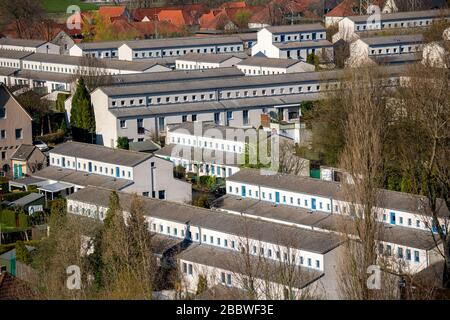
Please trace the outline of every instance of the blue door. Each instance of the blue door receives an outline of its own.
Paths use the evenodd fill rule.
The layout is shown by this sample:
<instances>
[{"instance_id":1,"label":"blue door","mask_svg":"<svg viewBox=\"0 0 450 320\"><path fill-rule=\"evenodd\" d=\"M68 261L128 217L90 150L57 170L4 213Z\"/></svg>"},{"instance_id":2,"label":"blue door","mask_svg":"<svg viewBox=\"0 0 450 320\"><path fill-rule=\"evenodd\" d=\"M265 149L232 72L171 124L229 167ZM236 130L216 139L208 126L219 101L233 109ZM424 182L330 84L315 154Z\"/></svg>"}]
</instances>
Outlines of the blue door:
<instances>
[{"instance_id":1,"label":"blue door","mask_svg":"<svg viewBox=\"0 0 450 320\"><path fill-rule=\"evenodd\" d=\"M90 161L88 164L88 171L91 172L92 172L92 164Z\"/></svg>"},{"instance_id":2,"label":"blue door","mask_svg":"<svg viewBox=\"0 0 450 320\"><path fill-rule=\"evenodd\" d=\"M316 34L314 31L312 34L312 40L316 40Z\"/></svg>"},{"instance_id":3,"label":"blue door","mask_svg":"<svg viewBox=\"0 0 450 320\"><path fill-rule=\"evenodd\" d=\"M279 192L275 192L275 202L278 203L280 202L280 193Z\"/></svg>"},{"instance_id":4,"label":"blue door","mask_svg":"<svg viewBox=\"0 0 450 320\"><path fill-rule=\"evenodd\" d=\"M311 207L314 211L316 208L316 200L317 199L313 198L311 200Z\"/></svg>"},{"instance_id":5,"label":"blue door","mask_svg":"<svg viewBox=\"0 0 450 320\"><path fill-rule=\"evenodd\" d=\"M395 212L390 212L390 223L395 225L396 223L396 221Z\"/></svg>"},{"instance_id":6,"label":"blue door","mask_svg":"<svg viewBox=\"0 0 450 320\"><path fill-rule=\"evenodd\" d=\"M247 187L243 186L241 188L241 193L242 197L246 197L246 188Z\"/></svg>"},{"instance_id":7,"label":"blue door","mask_svg":"<svg viewBox=\"0 0 450 320\"><path fill-rule=\"evenodd\" d=\"M283 42L285 41L285 35L281 35L280 37L280 41Z\"/></svg>"},{"instance_id":8,"label":"blue door","mask_svg":"<svg viewBox=\"0 0 450 320\"><path fill-rule=\"evenodd\" d=\"M120 171L119 167L116 167L116 177L119 178L120 176Z\"/></svg>"}]
</instances>

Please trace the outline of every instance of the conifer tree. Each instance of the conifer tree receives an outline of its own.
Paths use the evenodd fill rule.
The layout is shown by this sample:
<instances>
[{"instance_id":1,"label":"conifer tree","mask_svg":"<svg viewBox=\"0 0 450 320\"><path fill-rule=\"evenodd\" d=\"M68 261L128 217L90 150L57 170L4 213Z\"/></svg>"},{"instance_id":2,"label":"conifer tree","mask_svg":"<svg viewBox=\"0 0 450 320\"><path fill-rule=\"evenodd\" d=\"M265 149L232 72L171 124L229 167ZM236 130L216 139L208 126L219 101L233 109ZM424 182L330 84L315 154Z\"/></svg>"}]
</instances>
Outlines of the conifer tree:
<instances>
[{"instance_id":1,"label":"conifer tree","mask_svg":"<svg viewBox=\"0 0 450 320\"><path fill-rule=\"evenodd\" d=\"M77 88L72 100L71 119L71 123L74 141L87 142L92 143L92 135L95 131L95 117L93 108L91 102L91 98L88 90L83 79L84 78L80 78L77 85Z\"/></svg>"}]
</instances>

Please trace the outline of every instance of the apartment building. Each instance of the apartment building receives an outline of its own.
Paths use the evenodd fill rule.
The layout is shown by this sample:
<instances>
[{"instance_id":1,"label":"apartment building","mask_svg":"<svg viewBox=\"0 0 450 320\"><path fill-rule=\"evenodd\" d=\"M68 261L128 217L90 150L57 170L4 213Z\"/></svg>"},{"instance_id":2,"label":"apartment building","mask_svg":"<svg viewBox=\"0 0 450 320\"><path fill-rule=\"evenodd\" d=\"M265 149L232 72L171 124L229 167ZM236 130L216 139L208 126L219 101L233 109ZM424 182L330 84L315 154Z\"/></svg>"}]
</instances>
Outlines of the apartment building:
<instances>
[{"instance_id":1,"label":"apartment building","mask_svg":"<svg viewBox=\"0 0 450 320\"><path fill-rule=\"evenodd\" d=\"M0 160L0 175L3 176L12 174L11 165L11 157L22 144L32 144L32 118L24 108L20 104L15 97L3 83L0 83Z\"/></svg>"},{"instance_id":2,"label":"apartment building","mask_svg":"<svg viewBox=\"0 0 450 320\"><path fill-rule=\"evenodd\" d=\"M383 30L403 28L417 28L430 26L434 21L442 19L449 21L450 19L450 11L434 10L429 10L425 11L413 11L389 13L381 13L378 20L375 16L365 15L344 17L340 22L339 20L339 30L337 34L333 36L333 43L341 39L349 41L359 38L362 32L373 30Z\"/></svg>"},{"instance_id":3,"label":"apartment building","mask_svg":"<svg viewBox=\"0 0 450 320\"><path fill-rule=\"evenodd\" d=\"M416 57L416 61L421 59L421 54L423 43L423 35L419 34L412 35L399 35L362 38L356 40L350 44L350 56L347 61L347 64L351 66L358 66L369 63L375 63L378 61L388 61L394 59L398 62L404 57L405 57L404 61L410 61L411 56Z\"/></svg>"},{"instance_id":4,"label":"apartment building","mask_svg":"<svg viewBox=\"0 0 450 320\"><path fill-rule=\"evenodd\" d=\"M189 53L185 55L176 59L176 70L186 70L205 69L220 68L231 67L236 65L243 60L247 56L243 55L213 54L193 53Z\"/></svg>"},{"instance_id":5,"label":"apartment building","mask_svg":"<svg viewBox=\"0 0 450 320\"><path fill-rule=\"evenodd\" d=\"M21 51L35 53L58 54L60 53L60 47L52 43L42 40L21 39L5 38L0 38L0 50L6 50Z\"/></svg>"},{"instance_id":6,"label":"apartment building","mask_svg":"<svg viewBox=\"0 0 450 320\"><path fill-rule=\"evenodd\" d=\"M256 75L269 75L290 73L305 72L311 72L315 71L315 66L304 62L292 59L281 59L253 56L248 58L237 63L236 67L247 75L255 76Z\"/></svg>"},{"instance_id":7,"label":"apartment building","mask_svg":"<svg viewBox=\"0 0 450 320\"><path fill-rule=\"evenodd\" d=\"M228 254L237 255L244 250L252 257L264 259L270 265L274 263L290 265L297 268L302 268L310 281L302 282L297 289L301 290L311 285L321 288L324 297L337 298L336 279L336 258L341 242L339 238L333 234L313 231L286 225L272 223L255 219L244 219L236 215L165 201L142 197L142 202L150 232L192 242L192 245L178 256L179 266L185 276L186 288L190 291L195 287L198 280L200 266L204 266L216 271L231 274L231 280L225 284L239 288L238 282L232 279L240 274L237 269L232 269L232 265L223 263ZM108 206L109 196L112 190L90 187L79 191L69 196L67 205L69 213L86 216L103 220ZM129 210L132 198L130 194L119 192L119 198L125 213ZM218 259L209 259L203 255L209 253ZM208 283L212 286L215 282Z\"/></svg>"},{"instance_id":8,"label":"apartment building","mask_svg":"<svg viewBox=\"0 0 450 320\"><path fill-rule=\"evenodd\" d=\"M101 87L94 91L91 96L96 115L97 143L109 146L115 147L118 136L125 136L134 141L138 141L149 135L164 133L166 125L178 123L185 121L213 121L218 124L227 126L242 127L248 126L257 127L261 125L261 114L270 115L271 111L282 116L282 121L290 122L298 120L298 106L302 101L318 99L321 93L330 90L340 88L340 80L343 76L343 71L326 71L322 72L314 72L292 73L267 76L241 77L231 77L224 79L215 79L171 82ZM398 84L405 69L399 66L382 69L387 84L392 85Z\"/></svg>"},{"instance_id":9,"label":"apartment building","mask_svg":"<svg viewBox=\"0 0 450 320\"><path fill-rule=\"evenodd\" d=\"M303 25L281 26L264 28L258 32L258 38L257 42L252 48L252 56L264 56L270 58L288 58L306 61L307 55L313 53L330 62L333 58L333 47L331 43L326 40L326 29L320 24L301 24Z\"/></svg>"},{"instance_id":10,"label":"apartment building","mask_svg":"<svg viewBox=\"0 0 450 320\"><path fill-rule=\"evenodd\" d=\"M179 124L167 125L166 146L156 152L155 155L171 161L176 166L180 165L184 167L187 172L192 172L201 176L206 175L224 178L231 176L239 170L239 165L244 164L246 145L245 138L246 136L245 129L229 127L218 125L212 122L186 122ZM254 129L250 129L252 134L247 133L247 138L250 134L256 141L257 137Z\"/></svg>"},{"instance_id":11,"label":"apartment building","mask_svg":"<svg viewBox=\"0 0 450 320\"><path fill-rule=\"evenodd\" d=\"M173 178L173 163L149 154L118 149L112 149L96 145L74 142L67 142L57 146L49 152L49 166L33 174L34 178L45 180L45 185L39 186L39 190L46 195L46 199L52 199L57 196L65 196L88 186L105 187L129 193L135 193L148 197L181 202L191 202L191 184ZM17 180L13 182L15 186L20 185L21 181Z\"/></svg>"},{"instance_id":12,"label":"apartment building","mask_svg":"<svg viewBox=\"0 0 450 320\"><path fill-rule=\"evenodd\" d=\"M223 199L218 200L215 206L229 213L240 214L247 214L251 217L256 217L269 221L296 225L311 229L332 232L338 231L339 222L343 219L351 219L350 207L343 194L340 184L336 182L283 174L265 175L258 170L242 169L237 173L226 180L227 196ZM378 208L378 221L383 229L382 238L378 239L381 249L391 256L401 258L405 266L412 272L418 272L440 259L436 249L436 244L431 233L435 228L430 217L425 215L424 208L428 202L422 197L409 194L385 190L380 190L383 207ZM440 223L444 226L450 215L443 204L440 210Z\"/></svg>"}]
</instances>

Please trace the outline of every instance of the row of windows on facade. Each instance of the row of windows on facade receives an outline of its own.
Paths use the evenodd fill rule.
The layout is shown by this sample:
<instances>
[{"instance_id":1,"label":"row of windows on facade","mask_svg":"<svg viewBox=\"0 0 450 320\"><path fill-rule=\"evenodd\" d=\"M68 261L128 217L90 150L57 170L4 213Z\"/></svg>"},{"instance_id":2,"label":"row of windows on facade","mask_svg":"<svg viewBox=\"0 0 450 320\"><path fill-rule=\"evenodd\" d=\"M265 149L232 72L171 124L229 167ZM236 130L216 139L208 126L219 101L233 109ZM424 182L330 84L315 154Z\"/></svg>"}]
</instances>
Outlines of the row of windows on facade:
<instances>
[{"instance_id":1,"label":"row of windows on facade","mask_svg":"<svg viewBox=\"0 0 450 320\"><path fill-rule=\"evenodd\" d=\"M176 138L172 136L171 141L173 143L192 146L197 146L197 140L193 139L191 144L191 139L182 138L178 137ZM198 147L210 148L211 149L219 150L219 143L214 143L211 141L205 141L199 140L198 143ZM237 152L241 153L243 151L241 146L226 144L226 150L229 151ZM220 146L220 150L225 151L225 144L221 142ZM187 145L186 143L187 140Z\"/></svg>"},{"instance_id":2,"label":"row of windows on facade","mask_svg":"<svg viewBox=\"0 0 450 320\"><path fill-rule=\"evenodd\" d=\"M196 163L195 165L198 169L201 174L205 173L207 175L211 175L219 177L223 177L225 178L230 176L233 174L232 169L233 168L227 168L224 166L222 167L218 165L217 166L210 164L198 164ZM187 169L190 172L197 172L197 170L194 170L194 164L190 162L188 163L184 161L180 160L175 160L174 163L176 165L180 165Z\"/></svg>"},{"instance_id":3,"label":"row of windows on facade","mask_svg":"<svg viewBox=\"0 0 450 320\"><path fill-rule=\"evenodd\" d=\"M396 255L398 259L406 259L407 261L411 261L412 257L411 253L411 249L405 249L401 247L398 247L397 250L397 255ZM379 245L379 253L387 256L391 256L392 254L392 249L391 245L386 245L386 248L381 242ZM419 263L420 263L420 255L419 251L415 250L414 251L414 262Z\"/></svg>"},{"instance_id":4,"label":"row of windows on facade","mask_svg":"<svg viewBox=\"0 0 450 320\"><path fill-rule=\"evenodd\" d=\"M280 74L284 74L287 72L283 71L278 71L272 70L272 71L264 69L259 69L261 68L255 69L248 69L242 68L244 69L241 69L245 74L250 75L269 75Z\"/></svg>"},{"instance_id":5,"label":"row of windows on facade","mask_svg":"<svg viewBox=\"0 0 450 320\"><path fill-rule=\"evenodd\" d=\"M293 205L295 204L294 197L286 197L284 194L279 201L285 204L289 204ZM272 193L268 193L268 197L266 197L266 192L261 192L262 199L274 200L274 197ZM304 199L303 206L307 208L309 208L309 201L306 199ZM296 204L299 206L302 206L301 198L297 198ZM253 190L249 189L247 194L251 197L253 197ZM319 209L324 209L323 203L319 201L318 206ZM336 205L334 206L335 212L339 212L339 207L340 206ZM255 195L254 197L259 199L259 191L255 191ZM328 202L326 209L326 210L330 211L331 210L331 206ZM239 188L235 186L235 194L239 194ZM232 186L229 186L229 193L233 193L233 189ZM313 209L317 209L317 207L314 207L313 202L312 200L311 202L311 208ZM346 211L346 209L344 206L344 211Z\"/></svg>"},{"instance_id":6,"label":"row of windows on facade","mask_svg":"<svg viewBox=\"0 0 450 320\"><path fill-rule=\"evenodd\" d=\"M13 67L18 68L20 67L20 63L17 63L8 61L0 60L0 66L5 67Z\"/></svg>"},{"instance_id":7,"label":"row of windows on facade","mask_svg":"<svg viewBox=\"0 0 450 320\"><path fill-rule=\"evenodd\" d=\"M150 52L135 52L134 55L135 58L155 57L166 56L178 56L182 54L193 53L210 53L219 52L217 53L226 52L239 52L243 51L243 46L231 46L229 47L217 47L217 50L214 48L192 49L174 50L148 51Z\"/></svg>"},{"instance_id":8,"label":"row of windows on facade","mask_svg":"<svg viewBox=\"0 0 450 320\"><path fill-rule=\"evenodd\" d=\"M432 22L431 18L430 20L413 21L397 23L383 23L381 24L381 28L396 28L400 27L401 28L405 27L424 26L428 25L432 23ZM364 24L362 25L357 25L356 28L357 31L363 30L370 29L370 25Z\"/></svg>"},{"instance_id":9,"label":"row of windows on facade","mask_svg":"<svg viewBox=\"0 0 450 320\"><path fill-rule=\"evenodd\" d=\"M55 164L64 168L71 168L75 169L77 167L79 169L83 168L83 170L91 172L109 175L118 177L118 171L120 174L120 171L117 166L115 171L113 167L108 170L108 167L105 167L94 165L90 162L88 164L84 163L82 167L80 161L76 167L76 162L67 160L67 162L64 157L60 158L62 159L53 157L51 159L51 164L53 165ZM124 179L126 177L131 178L131 171L121 170L121 175Z\"/></svg>"},{"instance_id":10,"label":"row of windows on facade","mask_svg":"<svg viewBox=\"0 0 450 320\"><path fill-rule=\"evenodd\" d=\"M408 48L402 47L400 47L400 53L404 53L405 51L405 49L407 49L406 52L419 51L421 46L417 45L413 47L411 46L406 47ZM373 55L377 54L381 54L383 53L383 49L377 49L379 50L371 49L371 54ZM385 54L390 54L391 52L390 48L386 48L384 51ZM398 48L392 48L392 53L399 53Z\"/></svg>"},{"instance_id":11,"label":"row of windows on facade","mask_svg":"<svg viewBox=\"0 0 450 320\"><path fill-rule=\"evenodd\" d=\"M194 70L197 69L212 69L217 68L216 66L206 65L200 63L200 64L193 63L191 64L177 64L176 68L179 69L187 70L188 69Z\"/></svg>"},{"instance_id":12,"label":"row of windows on facade","mask_svg":"<svg viewBox=\"0 0 450 320\"><path fill-rule=\"evenodd\" d=\"M232 274L223 272L221 272L220 281L222 284L230 286L232 285ZM183 262L182 265L182 272L185 274L192 276L193 274L193 266L191 263L187 263Z\"/></svg>"},{"instance_id":13,"label":"row of windows on facade","mask_svg":"<svg viewBox=\"0 0 450 320\"><path fill-rule=\"evenodd\" d=\"M113 70L104 68L92 67L80 67L72 68L62 67L50 66L46 65L24 64L24 69L53 72L71 74L75 74L79 73L81 74L88 75L92 71L103 73L105 75L114 75L119 73L121 71L117 70Z\"/></svg>"},{"instance_id":14,"label":"row of windows on facade","mask_svg":"<svg viewBox=\"0 0 450 320\"><path fill-rule=\"evenodd\" d=\"M279 250L273 252L272 248L266 249L263 247L259 247L259 251L257 245L252 245L250 253L254 255L258 255L272 259L280 260L283 258L283 262L288 262L290 257L290 262L296 263L296 256L294 255L289 256L288 252L282 252ZM234 240L228 241L228 239L222 239L218 237L208 236L204 233L202 239L205 244L207 243L211 245L223 247L228 249L232 249L236 250L245 251L244 246L240 243L237 244ZM320 269L320 261L315 259L314 267L312 258L307 258L300 256L298 261L299 265L303 265L308 267ZM166 226L166 234L172 236L178 237L178 228L171 228L170 226ZM195 232L195 239L193 240L200 242L200 234ZM158 232L156 223L152 223L152 228L154 232ZM159 233L164 233L164 227L161 223L159 226ZM185 230L181 228L181 237L185 237Z\"/></svg>"},{"instance_id":15,"label":"row of windows on facade","mask_svg":"<svg viewBox=\"0 0 450 320\"><path fill-rule=\"evenodd\" d=\"M390 218L389 223L385 212L382 218L383 222L393 224L397 224L396 216L395 212L390 212ZM294 197L287 197L283 195L280 200L282 199L281 203L294 205L295 201ZM422 226L421 222L418 218L415 222L416 228L421 228ZM407 226L412 227L413 225L412 218L408 218L407 222ZM404 218L400 216L398 221L400 225L404 225ZM323 210L324 208L323 203L319 201L318 205L318 209ZM303 203L304 207L309 208L309 203L306 198ZM268 200L273 200L273 196L272 193L268 193ZM298 206L301 206L301 199L298 197L296 202ZM251 197L253 196L253 192L250 188L247 193ZM335 212L339 212L339 205L334 205ZM262 199L266 199L266 193L261 191ZM325 210L330 211L331 209L331 205L328 203ZM316 204L311 203L311 209L317 209ZM235 194L239 194L239 188L235 186ZM255 191L255 198L259 198L259 191ZM232 186L229 186L229 193L233 192ZM345 214L347 211L347 207L343 206L343 210Z\"/></svg>"},{"instance_id":16,"label":"row of windows on facade","mask_svg":"<svg viewBox=\"0 0 450 320\"><path fill-rule=\"evenodd\" d=\"M294 41L303 40L320 39L324 39L325 37L325 33L314 33L310 34L300 34L290 35L274 36L274 40L275 42Z\"/></svg>"},{"instance_id":17,"label":"row of windows on facade","mask_svg":"<svg viewBox=\"0 0 450 320\"><path fill-rule=\"evenodd\" d=\"M250 97L274 95L282 95L287 93L291 94L298 93L319 91L321 87L320 85L309 85L311 86L306 86L272 89L261 89L259 94L258 90L244 91L242 97L240 91L219 92L219 98L223 99L228 98ZM181 97L179 96L172 96L160 97L154 98L150 96L147 100L147 104L175 103L180 102L200 101L215 100L215 94L211 93L210 94L190 95L192 96L185 95ZM131 98L128 102L130 106L138 105L144 105L144 99L135 100ZM334 88L336 89L340 86L336 83L331 88L329 84L325 85L325 89L330 89ZM120 106L125 106L127 101L125 100L120 100ZM112 100L112 106L115 107L118 105L118 101ZM137 100L139 104L136 104Z\"/></svg>"},{"instance_id":18,"label":"row of windows on facade","mask_svg":"<svg viewBox=\"0 0 450 320\"><path fill-rule=\"evenodd\" d=\"M15 131L15 138L16 140L20 140L23 139L23 129L21 128L16 128ZM0 140L4 140L7 138L7 134L6 130L2 129L1 131L0 129ZM6 118L6 115L4 111L5 110L4 108L0 108L0 119L2 119ZM3 115L5 116L2 116Z\"/></svg>"}]
</instances>

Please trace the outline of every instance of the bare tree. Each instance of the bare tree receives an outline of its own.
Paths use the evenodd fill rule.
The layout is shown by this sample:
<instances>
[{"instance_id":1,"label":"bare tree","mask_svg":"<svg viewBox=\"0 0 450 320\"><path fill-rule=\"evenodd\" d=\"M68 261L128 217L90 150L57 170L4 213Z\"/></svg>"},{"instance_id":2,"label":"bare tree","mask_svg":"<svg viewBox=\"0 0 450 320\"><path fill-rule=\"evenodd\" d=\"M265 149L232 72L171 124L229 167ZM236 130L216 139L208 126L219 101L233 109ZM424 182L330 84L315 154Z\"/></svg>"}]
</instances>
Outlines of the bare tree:
<instances>
[{"instance_id":1,"label":"bare tree","mask_svg":"<svg viewBox=\"0 0 450 320\"><path fill-rule=\"evenodd\" d=\"M107 65L100 59L95 58L86 56L80 57L80 64L76 74L74 74L73 78L74 82L81 77L83 78L87 87L91 92L100 86L104 86L110 84L114 82L112 75L109 71L108 73Z\"/></svg>"}]
</instances>

